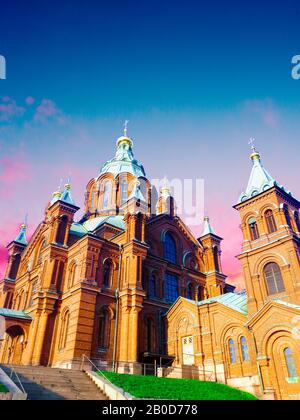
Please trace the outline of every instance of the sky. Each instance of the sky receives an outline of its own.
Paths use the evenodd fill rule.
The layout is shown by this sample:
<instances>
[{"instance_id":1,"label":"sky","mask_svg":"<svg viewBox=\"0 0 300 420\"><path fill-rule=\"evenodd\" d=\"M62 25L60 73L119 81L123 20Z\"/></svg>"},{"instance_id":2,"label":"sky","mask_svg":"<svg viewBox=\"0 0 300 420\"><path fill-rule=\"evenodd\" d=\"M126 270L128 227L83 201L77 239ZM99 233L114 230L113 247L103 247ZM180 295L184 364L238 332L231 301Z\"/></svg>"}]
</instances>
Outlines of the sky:
<instances>
[{"instance_id":1,"label":"sky","mask_svg":"<svg viewBox=\"0 0 300 420\"><path fill-rule=\"evenodd\" d=\"M7 78L0 82L0 271L2 276L7 256L6 246L17 234L19 225L28 212L29 237L43 218L45 208L61 179L71 176L75 201L82 208L86 183L98 174L103 163L114 156L116 139L121 135L124 120L129 119L129 133L134 140L134 155L144 165L148 178L204 179L205 191L202 205L216 232L223 237L223 269L231 282L244 287L239 262L234 258L240 252L242 239L239 227L239 216L232 207L247 184L251 168L248 140L254 136L265 167L278 181L300 198L299 175L299 153L300 81L291 77L292 57L300 53L300 3L293 0L277 1L271 5L269 1L175 1L157 0L147 1L51 0L22 2L11 0L1 2L0 53L6 60ZM202 219L199 224L191 227L196 236L201 233Z\"/></svg>"}]
</instances>

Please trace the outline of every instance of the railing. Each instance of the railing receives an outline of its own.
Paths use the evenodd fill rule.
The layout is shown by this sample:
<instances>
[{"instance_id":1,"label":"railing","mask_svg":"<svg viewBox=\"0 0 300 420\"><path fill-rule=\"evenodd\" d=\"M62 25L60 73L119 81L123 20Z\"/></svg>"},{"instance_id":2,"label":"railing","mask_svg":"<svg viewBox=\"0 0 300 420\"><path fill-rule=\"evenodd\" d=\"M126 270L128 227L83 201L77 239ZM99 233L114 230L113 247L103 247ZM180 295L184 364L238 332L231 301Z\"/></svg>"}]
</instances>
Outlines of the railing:
<instances>
[{"instance_id":1,"label":"railing","mask_svg":"<svg viewBox=\"0 0 300 420\"><path fill-rule=\"evenodd\" d=\"M94 370L103 376L106 380L110 382L106 377L104 371L133 374L133 373L145 376L158 376L165 377L172 375L179 377L195 379L206 381L216 381L217 376L215 372L205 369L205 368L192 365L190 366L184 365L180 367L172 366L173 361L160 365L156 363L143 363L123 361L116 361L100 359L95 359L91 360L85 355L82 356L81 370L88 370L84 368L85 359Z\"/></svg>"},{"instance_id":2,"label":"railing","mask_svg":"<svg viewBox=\"0 0 300 420\"><path fill-rule=\"evenodd\" d=\"M94 368L97 373L97 374L101 375L108 383L114 387L115 386L105 375L100 367L98 366L84 354L82 356L82 360L80 369L81 371L85 371L87 369L84 369L85 360L92 366L92 372ZM122 389L122 394L125 395L125 391L123 390ZM99 360L101 364L101 359L96 359Z\"/></svg>"},{"instance_id":3,"label":"railing","mask_svg":"<svg viewBox=\"0 0 300 420\"><path fill-rule=\"evenodd\" d=\"M13 367L9 367L10 371L10 379L14 380L13 379L13 374L14 374L16 378L19 385L20 385L21 390L24 394L28 394L27 393L24 388L18 374L17 373Z\"/></svg>"}]
</instances>

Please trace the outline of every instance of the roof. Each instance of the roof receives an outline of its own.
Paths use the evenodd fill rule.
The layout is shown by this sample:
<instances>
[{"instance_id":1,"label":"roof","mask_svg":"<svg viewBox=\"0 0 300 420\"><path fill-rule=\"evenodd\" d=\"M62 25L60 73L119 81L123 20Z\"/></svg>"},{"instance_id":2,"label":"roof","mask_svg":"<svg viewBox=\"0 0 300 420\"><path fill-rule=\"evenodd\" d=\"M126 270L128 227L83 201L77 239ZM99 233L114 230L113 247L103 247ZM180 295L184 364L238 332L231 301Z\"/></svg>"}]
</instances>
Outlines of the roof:
<instances>
[{"instance_id":1,"label":"roof","mask_svg":"<svg viewBox=\"0 0 300 420\"><path fill-rule=\"evenodd\" d=\"M32 317L27 314L23 311L18 311L5 308L0 308L0 316L15 318L21 319L32 320Z\"/></svg>"},{"instance_id":2,"label":"roof","mask_svg":"<svg viewBox=\"0 0 300 420\"><path fill-rule=\"evenodd\" d=\"M143 167L134 157L132 147L132 142L129 138L130 142L121 141L117 143L117 149L115 157L105 163L102 167L100 172L100 176L106 173L111 173L115 178L121 173L128 173L132 174L136 178L146 176L145 171Z\"/></svg>"},{"instance_id":3,"label":"roof","mask_svg":"<svg viewBox=\"0 0 300 420\"><path fill-rule=\"evenodd\" d=\"M300 306L298 305L286 302L279 299L273 299L274 302L287 307L291 307L289 308L300 310Z\"/></svg>"},{"instance_id":4,"label":"roof","mask_svg":"<svg viewBox=\"0 0 300 420\"><path fill-rule=\"evenodd\" d=\"M72 223L70 230L70 234L77 236L82 237L89 233L93 232L101 226L106 223L121 229L125 230L125 224L123 216L98 216L100 217L93 218L86 221L82 224L77 222Z\"/></svg>"},{"instance_id":5,"label":"roof","mask_svg":"<svg viewBox=\"0 0 300 420\"><path fill-rule=\"evenodd\" d=\"M288 194L292 196L291 192L287 190L274 179L263 166L260 157L259 153L255 151L251 156L251 158L253 165L247 187L245 191L241 194L239 199L239 203L246 201L246 200L272 188L272 187L277 186L283 190Z\"/></svg>"},{"instance_id":6,"label":"roof","mask_svg":"<svg viewBox=\"0 0 300 420\"><path fill-rule=\"evenodd\" d=\"M204 218L203 231L201 237L206 235L211 234L216 236L216 234L213 228L210 223L210 221L208 217L206 217Z\"/></svg>"},{"instance_id":7,"label":"roof","mask_svg":"<svg viewBox=\"0 0 300 420\"><path fill-rule=\"evenodd\" d=\"M201 301L197 302L197 306L202 306L207 304L218 303L237 311L243 314L243 315L247 315L248 314L247 303L247 295L245 291L241 292L233 293L228 293L218 296Z\"/></svg>"},{"instance_id":8,"label":"roof","mask_svg":"<svg viewBox=\"0 0 300 420\"><path fill-rule=\"evenodd\" d=\"M22 226L21 224L20 230L17 236L14 241L15 242L19 243L23 245L27 245L29 243L27 242L26 233L27 227L24 223Z\"/></svg>"}]
</instances>

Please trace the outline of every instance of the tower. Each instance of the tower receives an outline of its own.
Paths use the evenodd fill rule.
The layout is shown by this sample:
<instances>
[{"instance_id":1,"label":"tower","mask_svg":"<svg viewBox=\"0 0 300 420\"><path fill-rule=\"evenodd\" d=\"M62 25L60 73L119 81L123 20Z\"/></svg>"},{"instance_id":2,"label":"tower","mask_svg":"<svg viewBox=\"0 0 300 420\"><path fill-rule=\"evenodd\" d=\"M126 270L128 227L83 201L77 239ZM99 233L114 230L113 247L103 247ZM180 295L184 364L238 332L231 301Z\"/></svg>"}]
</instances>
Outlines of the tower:
<instances>
[{"instance_id":1,"label":"tower","mask_svg":"<svg viewBox=\"0 0 300 420\"><path fill-rule=\"evenodd\" d=\"M202 244L204 248L204 254L206 270L207 280L206 289L207 287L207 295L211 297L217 296L224 293L225 289L225 282L226 276L222 273L221 260L221 244L222 238L216 234L212 226L211 225L209 217L206 216L204 219L204 225L202 234L199 240Z\"/></svg>"},{"instance_id":2,"label":"tower","mask_svg":"<svg viewBox=\"0 0 300 420\"><path fill-rule=\"evenodd\" d=\"M300 279L299 256L300 243L299 202L294 196L274 179L263 166L260 155L256 149L252 147L252 153L250 157L252 162L252 168L247 188L241 195L238 203L234 207L240 214L243 238L242 253L238 256L243 269L248 297L248 308L250 316L259 310L268 300L277 299L299 304L300 300Z\"/></svg>"},{"instance_id":3,"label":"tower","mask_svg":"<svg viewBox=\"0 0 300 420\"><path fill-rule=\"evenodd\" d=\"M11 308L13 301L13 295L15 287L15 282L20 264L22 251L23 252L28 244L26 236L27 226L24 222L20 227L19 233L18 234L14 241L13 241L7 246L8 250L8 263L6 269L5 276L0 285L0 307Z\"/></svg>"}]
</instances>

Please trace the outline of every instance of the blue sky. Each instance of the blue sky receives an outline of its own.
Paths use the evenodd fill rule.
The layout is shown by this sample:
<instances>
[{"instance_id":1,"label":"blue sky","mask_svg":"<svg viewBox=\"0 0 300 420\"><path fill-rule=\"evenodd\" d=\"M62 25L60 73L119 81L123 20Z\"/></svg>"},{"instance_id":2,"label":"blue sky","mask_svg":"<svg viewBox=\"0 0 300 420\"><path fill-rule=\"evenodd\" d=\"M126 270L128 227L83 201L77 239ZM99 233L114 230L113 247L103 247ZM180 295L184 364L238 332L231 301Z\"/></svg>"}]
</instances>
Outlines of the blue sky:
<instances>
[{"instance_id":1,"label":"blue sky","mask_svg":"<svg viewBox=\"0 0 300 420\"><path fill-rule=\"evenodd\" d=\"M283 105L299 104L299 92L290 76L291 68L291 57L299 52L299 30L300 8L299 2L290 0L273 2L203 1L148 1L50 0L21 2L16 0L1 2L0 52L6 56L8 65L8 80L5 86L0 86L2 93L18 98L30 95L37 97L53 97L67 113L91 115L123 114L155 108L166 110L199 109L230 107L245 99L271 97Z\"/></svg>"},{"instance_id":2,"label":"blue sky","mask_svg":"<svg viewBox=\"0 0 300 420\"><path fill-rule=\"evenodd\" d=\"M7 0L1 2L0 53L7 59L7 80L0 80L0 269L7 242L11 240L24 216L28 211L31 233L42 218L45 207L60 179L72 175L73 191L77 204L82 207L85 187L90 178L97 175L103 163L114 155L116 138L121 134L124 120L130 119L129 133L134 139L136 157L143 163L149 178L203 178L205 182L205 212L209 214L217 233L224 237L224 270L233 279L240 277L240 268L234 257L240 249L239 217L232 208L247 183L251 168L248 139L254 136L266 168L281 183L299 197L300 80L291 79L292 57L300 52L300 3L294 0L278 1L171 1L159 0L146 1L54 0L32 1ZM196 235L200 234L202 221L194 229Z\"/></svg>"}]
</instances>

